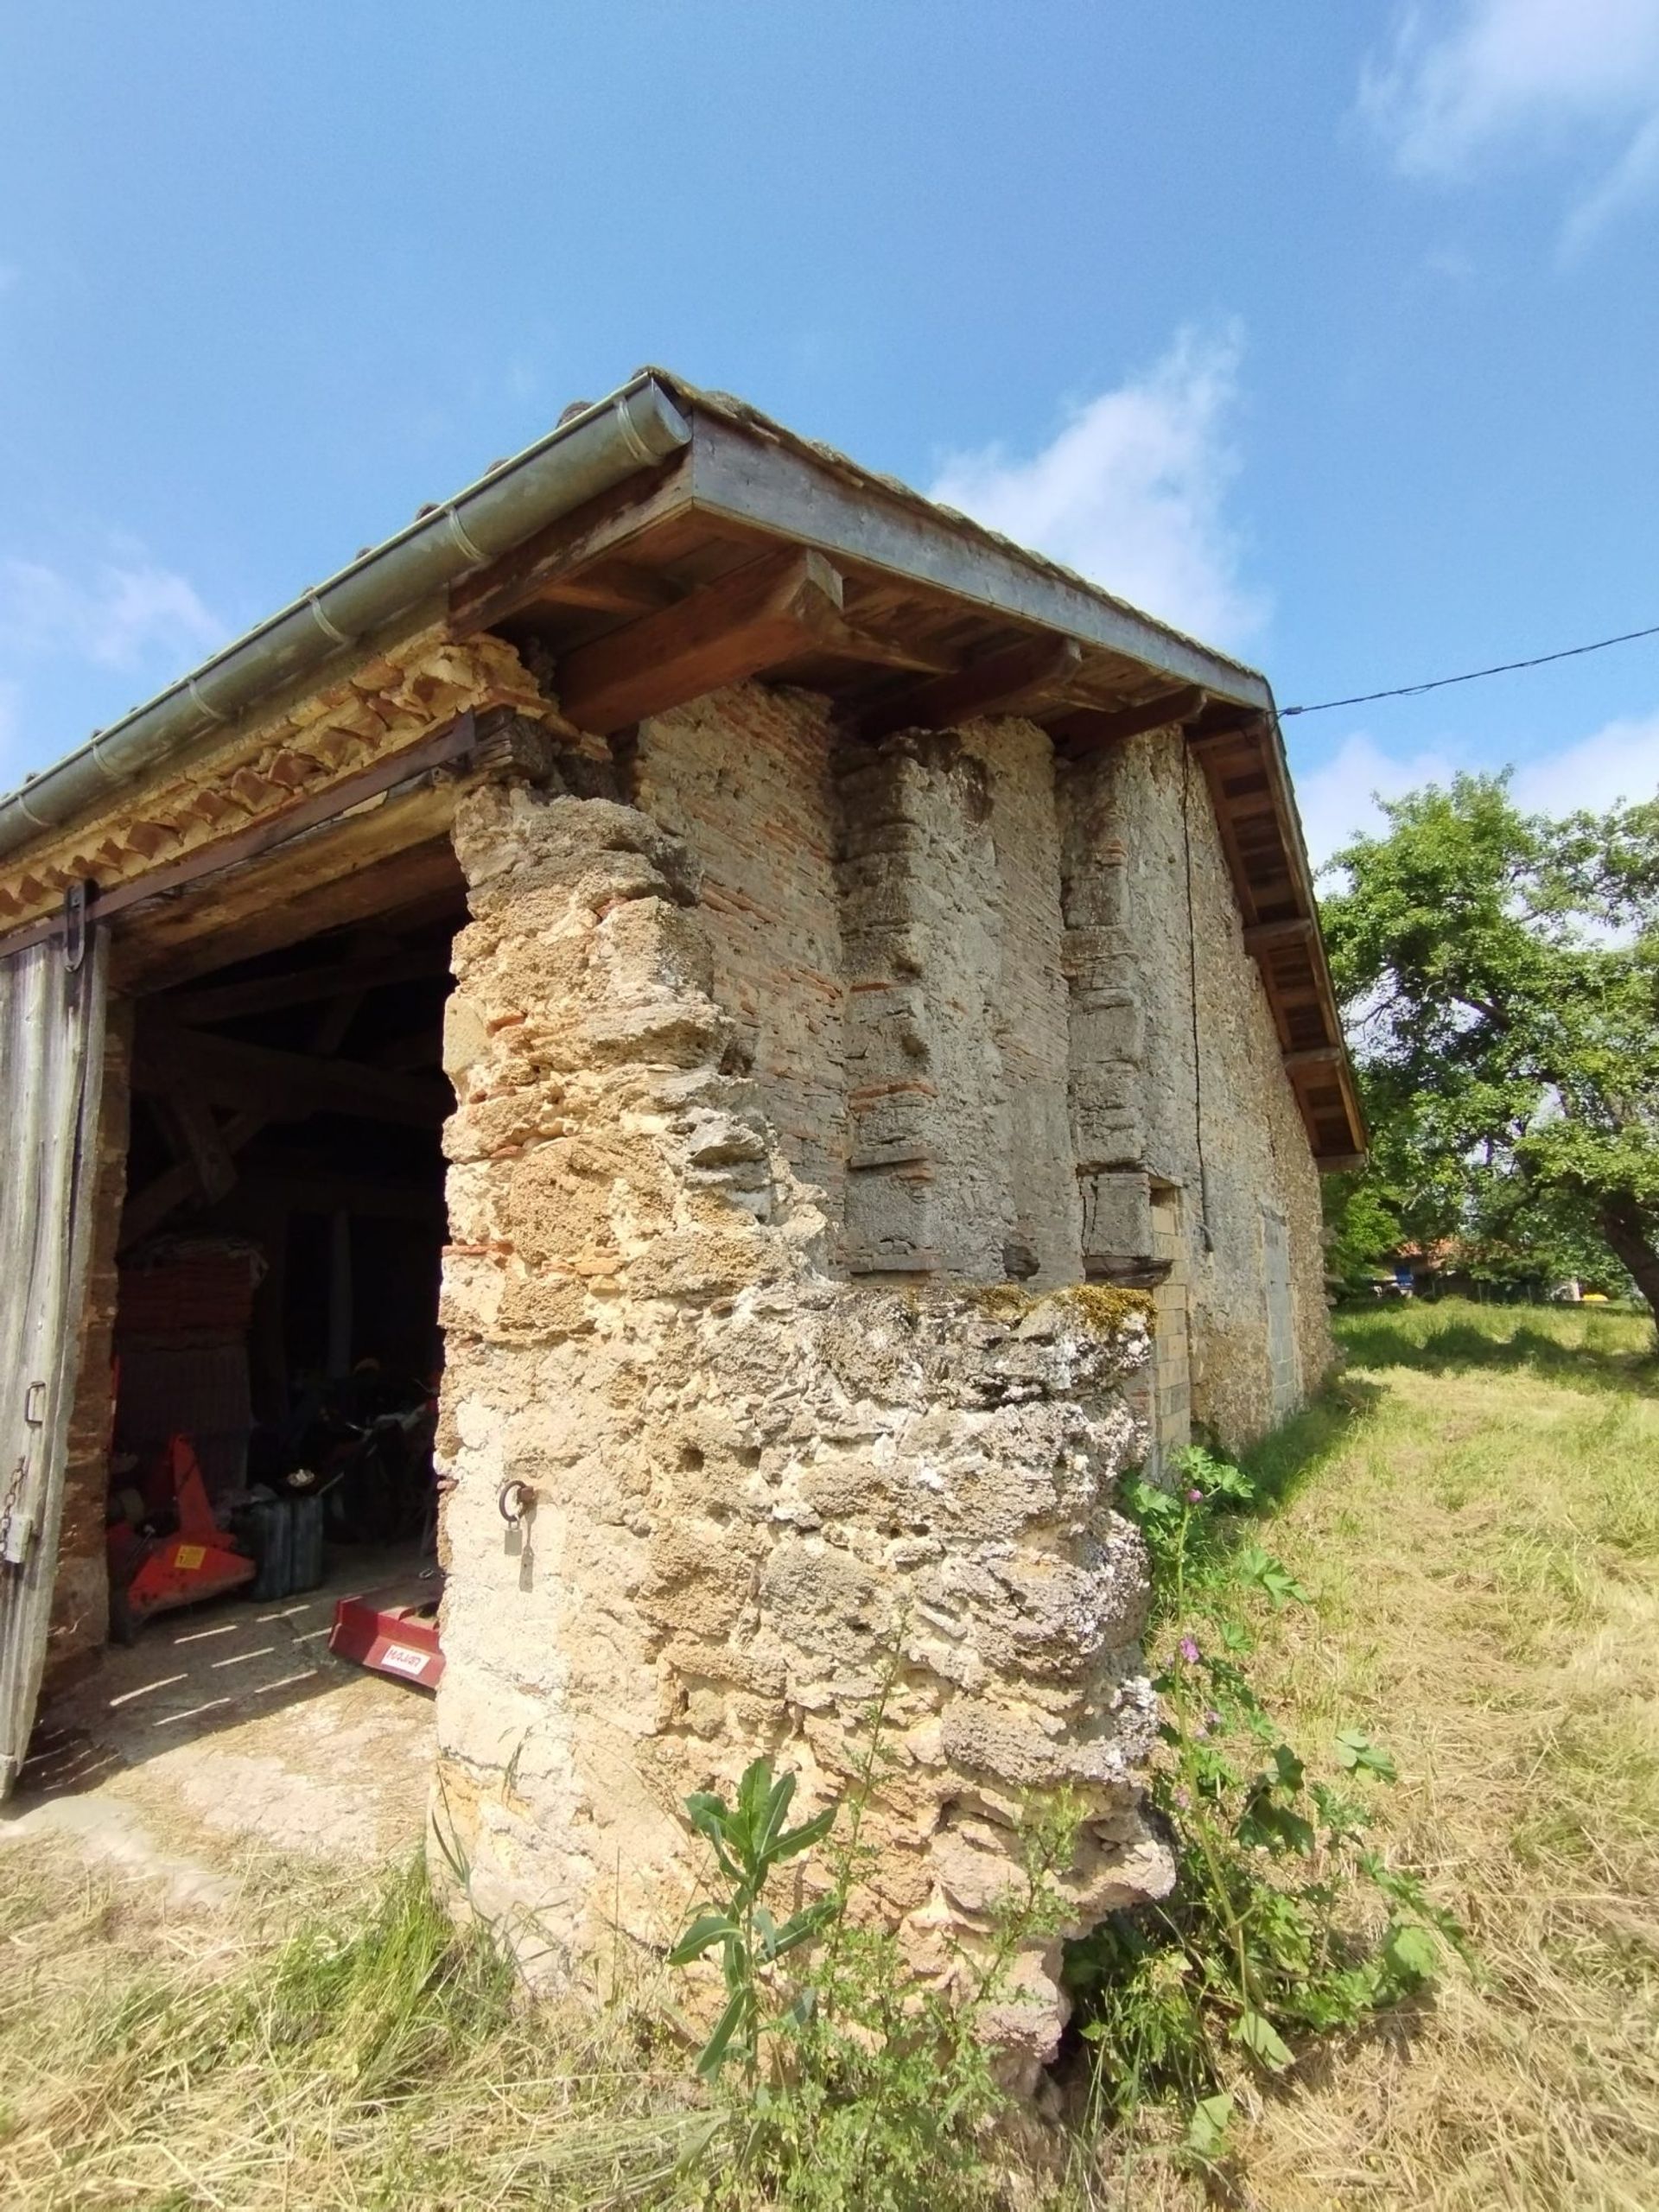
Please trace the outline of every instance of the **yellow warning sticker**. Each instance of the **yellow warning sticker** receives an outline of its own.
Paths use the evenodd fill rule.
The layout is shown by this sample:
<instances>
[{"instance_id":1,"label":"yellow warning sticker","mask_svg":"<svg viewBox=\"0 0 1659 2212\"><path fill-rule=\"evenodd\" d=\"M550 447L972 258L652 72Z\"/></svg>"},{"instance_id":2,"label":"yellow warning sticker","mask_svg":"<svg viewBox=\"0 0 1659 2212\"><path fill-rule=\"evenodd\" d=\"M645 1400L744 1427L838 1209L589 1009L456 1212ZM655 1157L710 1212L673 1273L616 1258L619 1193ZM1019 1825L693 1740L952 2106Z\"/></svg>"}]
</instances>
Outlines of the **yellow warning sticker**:
<instances>
[{"instance_id":1,"label":"yellow warning sticker","mask_svg":"<svg viewBox=\"0 0 1659 2212\"><path fill-rule=\"evenodd\" d=\"M174 1563L179 1569L195 1569L202 1566L206 1554L206 1548L198 1544L179 1543L175 1547Z\"/></svg>"}]
</instances>

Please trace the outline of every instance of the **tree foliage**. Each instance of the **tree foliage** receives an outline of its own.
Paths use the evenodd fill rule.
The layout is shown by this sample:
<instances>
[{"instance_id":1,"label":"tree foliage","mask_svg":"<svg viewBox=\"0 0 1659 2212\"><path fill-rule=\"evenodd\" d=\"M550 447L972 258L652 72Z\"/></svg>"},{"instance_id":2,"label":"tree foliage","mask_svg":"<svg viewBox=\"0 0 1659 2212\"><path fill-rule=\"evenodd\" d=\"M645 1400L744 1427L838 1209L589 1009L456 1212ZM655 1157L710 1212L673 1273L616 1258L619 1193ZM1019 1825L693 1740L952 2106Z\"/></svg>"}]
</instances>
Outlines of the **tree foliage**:
<instances>
[{"instance_id":1,"label":"tree foliage","mask_svg":"<svg viewBox=\"0 0 1659 2212\"><path fill-rule=\"evenodd\" d=\"M1357 838L1336 860L1345 882L1322 906L1328 946L1374 1128L1374 1163L1344 1208L1338 1236L1356 1249L1394 1223L1397 1235L1425 1243L1454 1236L1482 1255L1486 1273L1630 1274L1659 1319L1659 800L1555 821L1519 810L1503 777L1459 775L1448 790L1433 786L1384 805L1385 832Z\"/></svg>"}]
</instances>

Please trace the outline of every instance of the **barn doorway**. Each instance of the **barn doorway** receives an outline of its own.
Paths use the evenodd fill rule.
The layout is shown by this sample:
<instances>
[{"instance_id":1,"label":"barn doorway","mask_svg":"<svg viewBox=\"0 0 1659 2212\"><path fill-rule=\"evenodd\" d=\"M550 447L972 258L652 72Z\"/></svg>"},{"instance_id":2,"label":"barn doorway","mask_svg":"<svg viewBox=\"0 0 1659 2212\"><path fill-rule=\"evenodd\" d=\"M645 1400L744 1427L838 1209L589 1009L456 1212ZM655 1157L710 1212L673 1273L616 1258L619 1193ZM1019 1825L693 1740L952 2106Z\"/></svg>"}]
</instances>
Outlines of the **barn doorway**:
<instances>
[{"instance_id":1,"label":"barn doorway","mask_svg":"<svg viewBox=\"0 0 1659 2212\"><path fill-rule=\"evenodd\" d=\"M454 1098L442 1070L442 1027L454 931L466 917L458 871L449 882L317 931L238 955L237 940L197 946L188 975L136 997L126 1196L119 1239L110 1492L111 1630L120 1643L149 1635L152 1617L200 1622L213 1607L303 1605L313 1641L327 1635L337 1594L364 1594L430 1614L436 1598L435 1408L442 1360L437 1300L446 1221L441 1129ZM183 1551L201 1583L161 1591L143 1578L158 1537L200 1535Z\"/></svg>"}]
</instances>

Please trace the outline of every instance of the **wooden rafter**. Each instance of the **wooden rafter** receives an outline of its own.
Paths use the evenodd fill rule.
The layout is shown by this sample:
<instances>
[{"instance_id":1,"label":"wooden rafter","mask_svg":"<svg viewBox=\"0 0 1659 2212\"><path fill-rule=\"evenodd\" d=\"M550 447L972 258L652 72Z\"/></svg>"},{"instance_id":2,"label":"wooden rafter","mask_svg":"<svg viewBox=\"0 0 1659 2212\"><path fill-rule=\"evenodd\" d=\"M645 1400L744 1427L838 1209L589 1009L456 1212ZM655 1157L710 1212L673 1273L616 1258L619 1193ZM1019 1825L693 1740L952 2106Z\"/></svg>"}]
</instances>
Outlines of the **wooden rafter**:
<instances>
[{"instance_id":1,"label":"wooden rafter","mask_svg":"<svg viewBox=\"0 0 1659 2212\"><path fill-rule=\"evenodd\" d=\"M168 1000L168 1011L174 1019L188 1026L199 1026L276 1011L356 992L448 974L449 950L448 946L421 950L400 950L371 957L317 966L181 993Z\"/></svg>"},{"instance_id":2,"label":"wooden rafter","mask_svg":"<svg viewBox=\"0 0 1659 2212\"><path fill-rule=\"evenodd\" d=\"M1060 686L1077 674L1084 655L1076 640L1060 636L1037 636L982 656L950 672L913 685L858 714L849 725L858 736L873 742L902 729L937 730L954 728L976 716L1015 711L1037 694Z\"/></svg>"},{"instance_id":3,"label":"wooden rafter","mask_svg":"<svg viewBox=\"0 0 1659 2212\"><path fill-rule=\"evenodd\" d=\"M626 480L546 526L508 553L454 585L450 594L450 626L457 636L473 636L500 621L550 588L575 575L652 521L683 508L690 499L690 472L683 454L654 468Z\"/></svg>"},{"instance_id":4,"label":"wooden rafter","mask_svg":"<svg viewBox=\"0 0 1659 2212\"><path fill-rule=\"evenodd\" d=\"M165 1170L128 1199L122 1215L118 1248L124 1252L148 1236L175 1212L201 1195L197 1168L193 1161L185 1159ZM217 1127L218 1140L226 1155L234 1158L267 1124L267 1116L255 1110L237 1115Z\"/></svg>"},{"instance_id":5,"label":"wooden rafter","mask_svg":"<svg viewBox=\"0 0 1659 2212\"><path fill-rule=\"evenodd\" d=\"M1366 1134L1342 1034L1339 1011L1320 939L1311 880L1281 748L1272 726L1264 716L1217 721L1189 732L1189 743L1204 772L1237 900L1245 947L1255 959L1277 1028L1282 1059L1318 1164L1325 1171L1355 1165L1363 1156Z\"/></svg>"},{"instance_id":6,"label":"wooden rafter","mask_svg":"<svg viewBox=\"0 0 1659 2212\"><path fill-rule=\"evenodd\" d=\"M1167 690L1151 699L1116 710L1076 709L1046 721L1052 736L1072 755L1080 757L1151 730L1185 723L1200 712L1207 703L1208 695L1198 686L1187 685Z\"/></svg>"},{"instance_id":7,"label":"wooden rafter","mask_svg":"<svg viewBox=\"0 0 1659 2212\"><path fill-rule=\"evenodd\" d=\"M556 679L562 711L577 727L606 734L800 654L828 639L842 638L841 579L837 571L818 554L791 549L760 558L663 610L607 633L560 660Z\"/></svg>"},{"instance_id":8,"label":"wooden rafter","mask_svg":"<svg viewBox=\"0 0 1659 2212\"><path fill-rule=\"evenodd\" d=\"M304 1118L314 1113L327 1112L429 1128L442 1123L454 1101L442 1080L249 1044L175 1027L152 1014L143 1025L134 1061L133 1086L140 1091L167 1094L184 1080L212 1103L265 1113L268 1119Z\"/></svg>"}]
</instances>

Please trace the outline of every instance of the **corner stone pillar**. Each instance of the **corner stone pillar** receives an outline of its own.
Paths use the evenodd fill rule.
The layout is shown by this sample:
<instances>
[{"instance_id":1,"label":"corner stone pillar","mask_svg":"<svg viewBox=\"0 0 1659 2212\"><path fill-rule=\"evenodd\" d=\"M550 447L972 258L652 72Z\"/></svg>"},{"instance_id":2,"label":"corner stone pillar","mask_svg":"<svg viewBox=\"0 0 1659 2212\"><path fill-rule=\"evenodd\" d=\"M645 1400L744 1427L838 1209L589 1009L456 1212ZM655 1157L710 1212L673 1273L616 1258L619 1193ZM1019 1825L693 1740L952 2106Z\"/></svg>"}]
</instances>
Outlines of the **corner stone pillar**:
<instances>
[{"instance_id":1,"label":"corner stone pillar","mask_svg":"<svg viewBox=\"0 0 1659 2212\"><path fill-rule=\"evenodd\" d=\"M460 1102L448 1128L451 1236L443 1291L444 1649L436 1821L468 1869L468 1892L544 1977L586 1976L620 1941L664 1946L694 1896L699 1866L679 1809L692 1789L728 1789L760 1750L798 1772L804 1809L849 1788L883 1681L889 1689L881 1783L863 1833L876 1853L862 1907L896 1932L915 1970L947 1985L1020 1872L1018 1823L1027 1793L1072 1788L1081 1813L1067 1933L1169 1885L1168 1854L1139 1815L1138 1770L1150 1744L1154 1700L1137 1669L1147 1578L1139 1535L1111 1510L1112 1485L1137 1444L1122 1388L1147 1355L1142 1304L1116 1293L925 1294L847 1285L825 1272L823 1222L793 1180L759 1110L714 999L686 856L639 812L607 802L486 786L462 797L454 832L474 918L457 939L444 1057ZM1052 2050L1062 2018L1057 1939L1027 1961L1002 2036L1032 2064Z\"/></svg>"}]
</instances>

